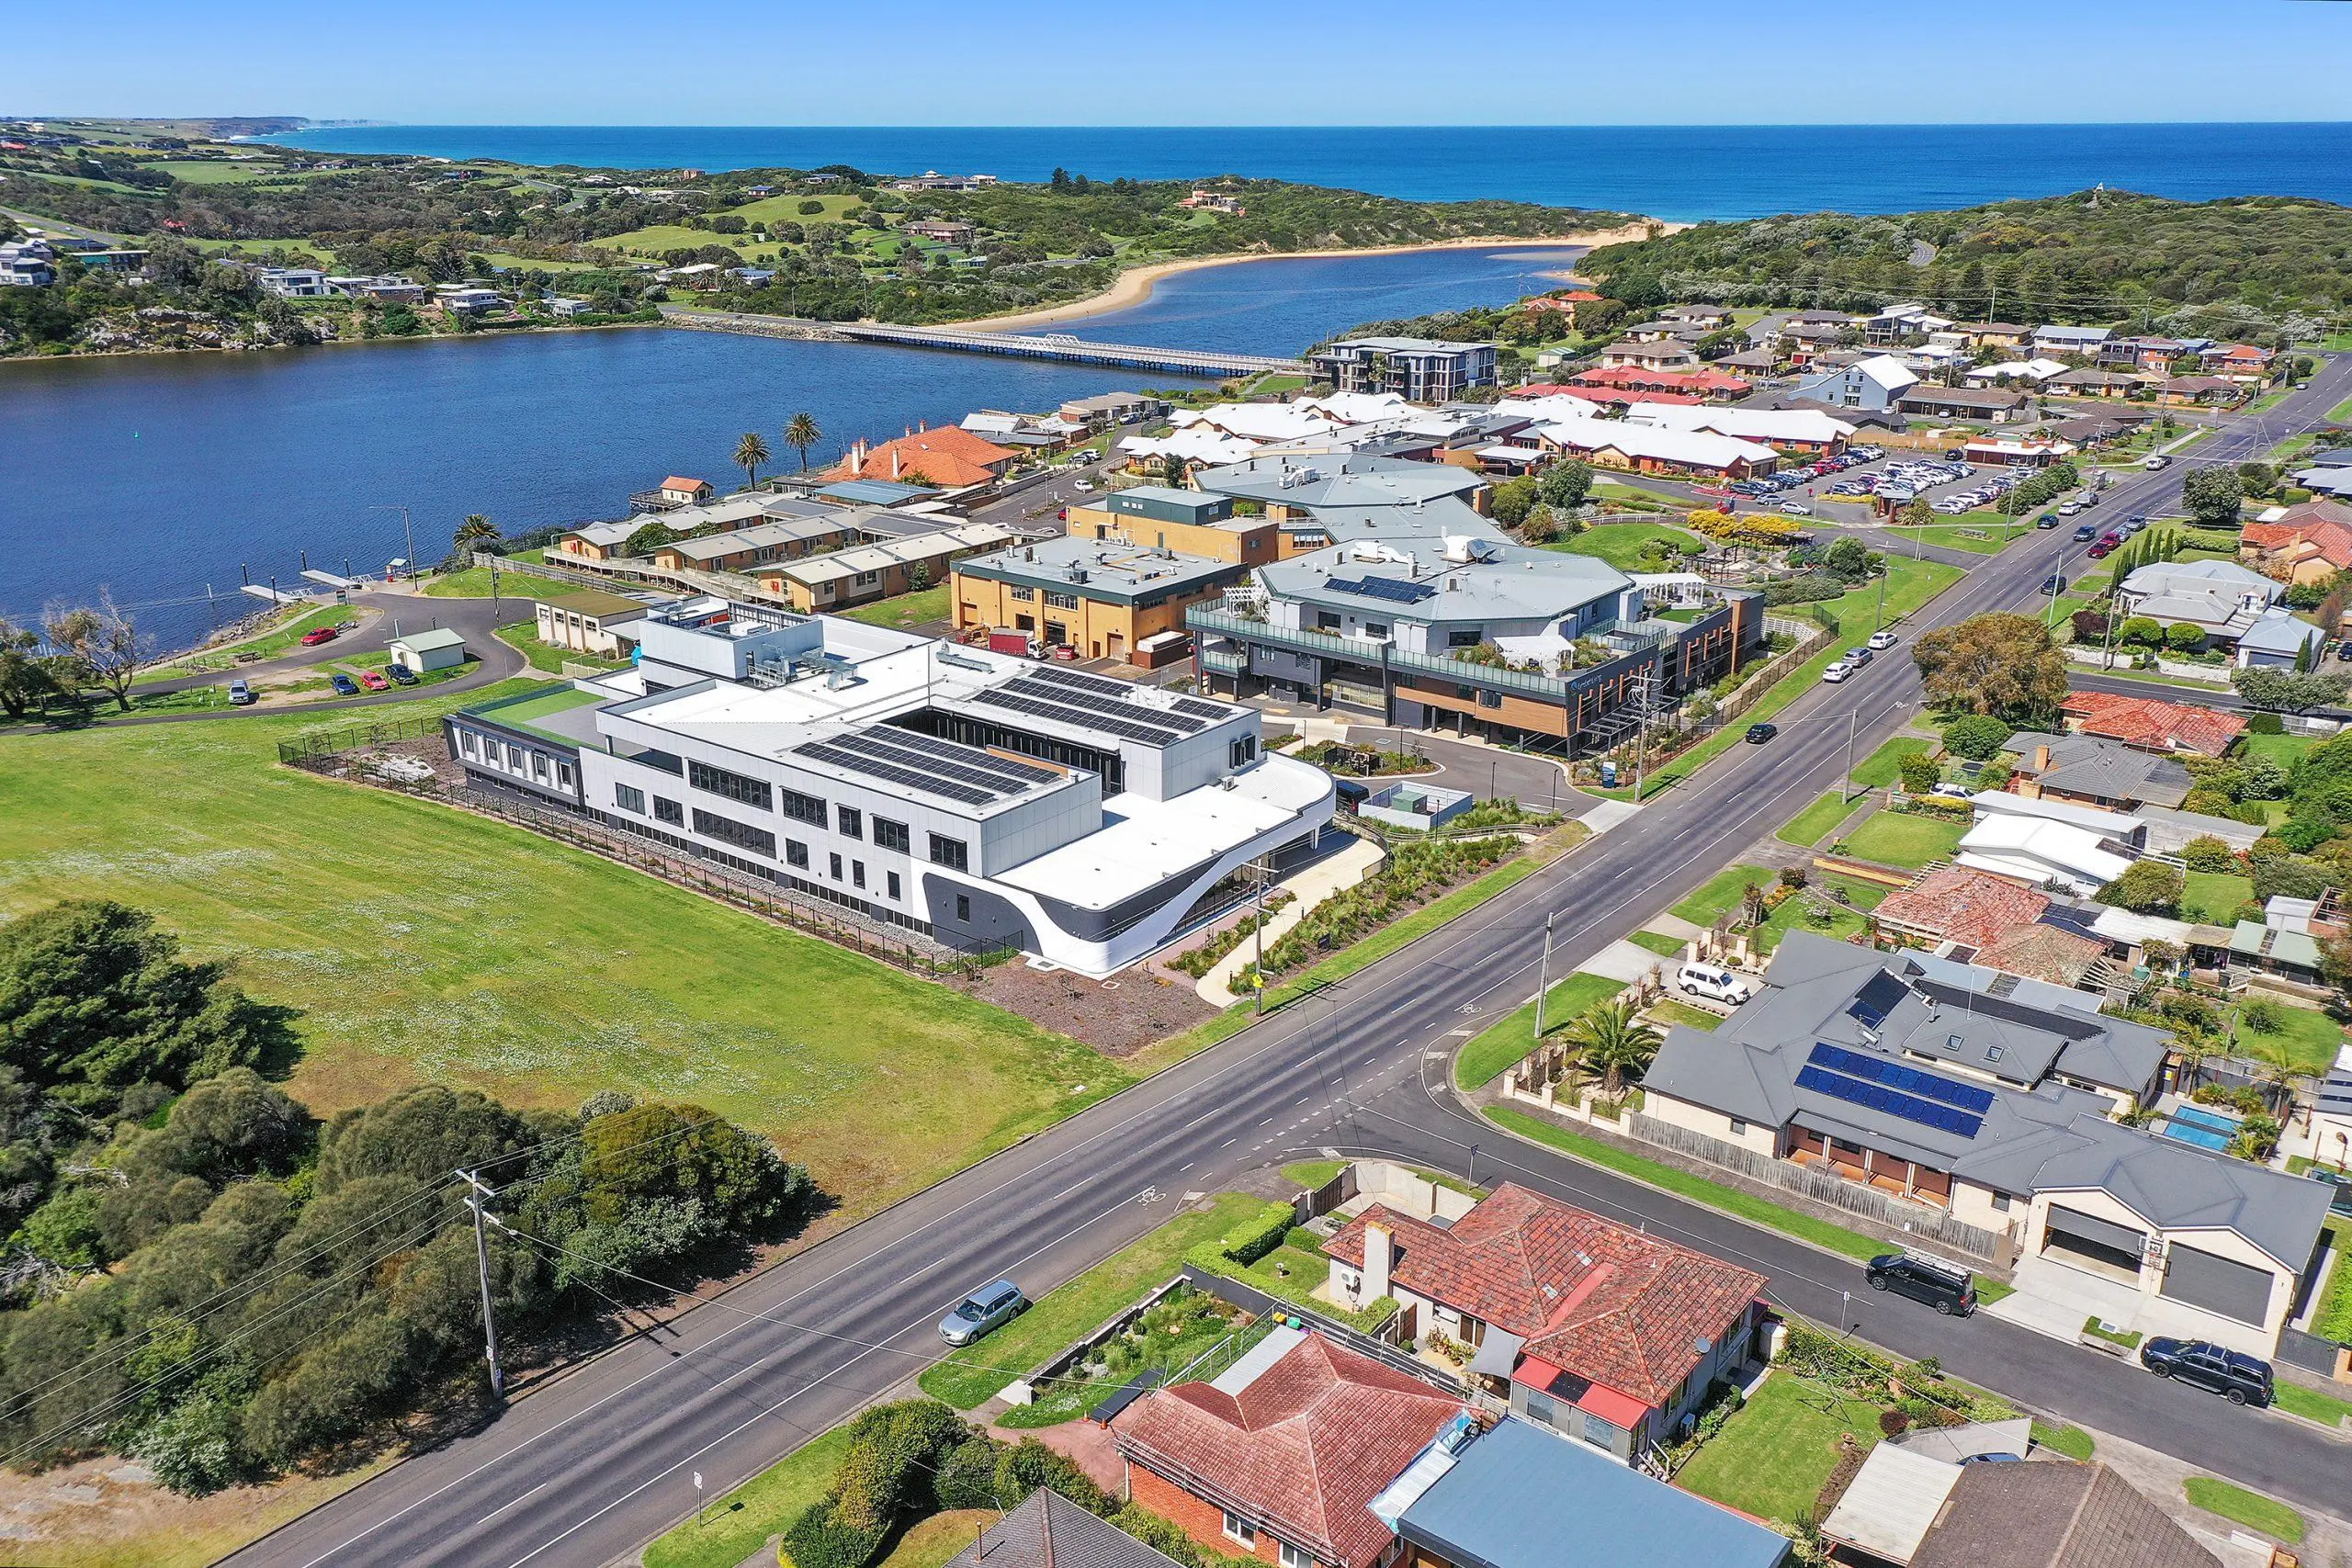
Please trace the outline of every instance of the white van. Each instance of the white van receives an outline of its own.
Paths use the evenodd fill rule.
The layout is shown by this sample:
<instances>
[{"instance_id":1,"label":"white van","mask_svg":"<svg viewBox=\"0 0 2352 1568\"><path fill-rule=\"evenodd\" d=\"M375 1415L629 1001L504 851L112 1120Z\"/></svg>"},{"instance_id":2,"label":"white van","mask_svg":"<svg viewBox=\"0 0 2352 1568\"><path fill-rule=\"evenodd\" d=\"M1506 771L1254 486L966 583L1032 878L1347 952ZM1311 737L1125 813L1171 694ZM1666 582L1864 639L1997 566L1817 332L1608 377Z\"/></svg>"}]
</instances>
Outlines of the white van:
<instances>
[{"instance_id":1,"label":"white van","mask_svg":"<svg viewBox=\"0 0 2352 1568\"><path fill-rule=\"evenodd\" d=\"M1686 963L1678 967L1676 984L1683 992L1734 1006L1742 1005L1753 996L1753 990L1747 983L1725 968L1702 963Z\"/></svg>"}]
</instances>

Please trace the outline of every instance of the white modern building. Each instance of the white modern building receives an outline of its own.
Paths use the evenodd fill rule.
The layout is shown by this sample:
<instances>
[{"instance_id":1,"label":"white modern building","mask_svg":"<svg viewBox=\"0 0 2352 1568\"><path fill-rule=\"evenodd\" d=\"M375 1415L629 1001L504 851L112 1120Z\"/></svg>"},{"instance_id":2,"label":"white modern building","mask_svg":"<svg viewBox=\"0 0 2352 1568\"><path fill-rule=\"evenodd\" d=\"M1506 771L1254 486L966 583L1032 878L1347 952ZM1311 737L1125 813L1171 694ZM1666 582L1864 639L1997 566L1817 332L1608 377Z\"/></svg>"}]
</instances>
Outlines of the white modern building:
<instances>
[{"instance_id":1,"label":"white modern building","mask_svg":"<svg viewBox=\"0 0 2352 1568\"><path fill-rule=\"evenodd\" d=\"M640 620L635 668L574 687L576 701L535 693L460 711L446 721L451 754L477 783L560 802L605 825L967 950L1011 947L1093 976L1109 976L1168 942L1226 878L1251 861L1309 846L1332 816L1334 784L1320 769L1262 750L1255 710L838 619L702 598L669 606Z\"/></svg>"}]
</instances>

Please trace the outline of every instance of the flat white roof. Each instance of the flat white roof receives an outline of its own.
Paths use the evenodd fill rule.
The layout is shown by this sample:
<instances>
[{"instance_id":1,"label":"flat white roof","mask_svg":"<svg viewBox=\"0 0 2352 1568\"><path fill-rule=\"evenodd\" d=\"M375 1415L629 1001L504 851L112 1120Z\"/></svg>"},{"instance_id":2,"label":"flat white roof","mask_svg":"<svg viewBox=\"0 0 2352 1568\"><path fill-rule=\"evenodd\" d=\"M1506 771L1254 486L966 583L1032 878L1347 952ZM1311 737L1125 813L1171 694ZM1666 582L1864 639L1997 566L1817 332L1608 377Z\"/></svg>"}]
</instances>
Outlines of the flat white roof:
<instances>
[{"instance_id":1,"label":"flat white roof","mask_svg":"<svg viewBox=\"0 0 2352 1568\"><path fill-rule=\"evenodd\" d=\"M1910 1562L1962 1475L1961 1466L1883 1443L1874 1448L1822 1527L1822 1534L1898 1563Z\"/></svg>"},{"instance_id":2,"label":"flat white roof","mask_svg":"<svg viewBox=\"0 0 2352 1568\"><path fill-rule=\"evenodd\" d=\"M1268 754L1258 766L1231 776L1231 787L1206 785L1160 802L1125 792L1104 802L1101 829L994 875L994 880L1083 908L1102 909L1283 826L1329 794L1330 781L1320 770L1278 754Z\"/></svg>"}]
</instances>

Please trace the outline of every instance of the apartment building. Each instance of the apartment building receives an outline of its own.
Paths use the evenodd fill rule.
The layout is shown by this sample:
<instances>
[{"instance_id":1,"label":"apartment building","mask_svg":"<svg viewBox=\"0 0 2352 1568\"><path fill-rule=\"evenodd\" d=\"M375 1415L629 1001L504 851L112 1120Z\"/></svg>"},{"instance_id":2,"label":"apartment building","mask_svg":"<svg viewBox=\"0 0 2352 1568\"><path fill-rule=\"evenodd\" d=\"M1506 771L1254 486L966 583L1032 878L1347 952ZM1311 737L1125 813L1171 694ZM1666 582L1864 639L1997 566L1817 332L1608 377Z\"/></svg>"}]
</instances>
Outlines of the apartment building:
<instances>
[{"instance_id":1,"label":"apartment building","mask_svg":"<svg viewBox=\"0 0 2352 1568\"><path fill-rule=\"evenodd\" d=\"M1398 337L1367 337L1338 342L1314 353L1309 359L1315 374L1343 393L1396 393L1416 403L1440 403L1460 396L1473 388L1496 382L1498 345Z\"/></svg>"}]
</instances>

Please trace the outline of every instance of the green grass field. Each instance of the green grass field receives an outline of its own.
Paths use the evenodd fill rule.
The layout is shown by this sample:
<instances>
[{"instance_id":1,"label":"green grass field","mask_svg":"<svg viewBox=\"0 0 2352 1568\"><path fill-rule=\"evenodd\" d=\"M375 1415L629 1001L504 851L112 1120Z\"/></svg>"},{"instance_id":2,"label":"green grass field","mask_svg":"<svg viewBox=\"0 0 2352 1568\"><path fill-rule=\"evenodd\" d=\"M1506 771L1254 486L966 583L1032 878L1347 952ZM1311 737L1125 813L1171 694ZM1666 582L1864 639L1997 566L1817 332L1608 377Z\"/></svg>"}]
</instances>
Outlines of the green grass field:
<instances>
[{"instance_id":1,"label":"green grass field","mask_svg":"<svg viewBox=\"0 0 2352 1568\"><path fill-rule=\"evenodd\" d=\"M1225 1193L1203 1212L1182 1213L1041 1299L1025 1314L964 1350L954 1352L924 1371L918 1380L924 1393L961 1410L977 1409L1000 1391L1178 1272L1184 1254L1197 1244L1215 1240L1263 1206L1261 1199Z\"/></svg>"},{"instance_id":2,"label":"green grass field","mask_svg":"<svg viewBox=\"0 0 2352 1568\"><path fill-rule=\"evenodd\" d=\"M424 801L297 773L276 762L276 741L338 722L292 715L23 737L0 750L0 910L15 915L62 897L108 897L152 910L195 956L227 961L232 980L261 999L298 1007L304 1052L288 1087L322 1115L424 1080L472 1085L516 1104L570 1107L603 1088L696 1102L769 1134L853 1213L916 1188L1124 1086L1132 1075L1080 1044L928 982L500 823ZM374 708L371 720L446 711L447 699Z\"/></svg>"},{"instance_id":3,"label":"green grass field","mask_svg":"<svg viewBox=\"0 0 2352 1568\"><path fill-rule=\"evenodd\" d=\"M1893 527L1883 530L1890 551L1907 547L1914 542L1986 556L1996 554L2016 539L2036 533L2030 517L2020 520L2007 518L1996 513L1978 512L1961 514L1950 521L1918 527Z\"/></svg>"},{"instance_id":4,"label":"green grass field","mask_svg":"<svg viewBox=\"0 0 2352 1568\"><path fill-rule=\"evenodd\" d=\"M2190 1477L2183 1483L2186 1496L2191 1505L2291 1545L2301 1542L2307 1531L2307 1522L2300 1513L2283 1504L2230 1483L2211 1477Z\"/></svg>"},{"instance_id":5,"label":"green grass field","mask_svg":"<svg viewBox=\"0 0 2352 1568\"><path fill-rule=\"evenodd\" d=\"M948 585L944 584L865 604L842 612L843 617L880 626L898 628L948 620L951 614Z\"/></svg>"},{"instance_id":6,"label":"green grass field","mask_svg":"<svg viewBox=\"0 0 2352 1568\"><path fill-rule=\"evenodd\" d=\"M1682 528L1650 523L1600 523L1571 537L1555 541L1546 547L1560 551L1595 557L1624 571L1639 569L1645 546L1657 541L1673 547L1679 559L1681 546L1687 542L1701 542L1698 536Z\"/></svg>"},{"instance_id":7,"label":"green grass field","mask_svg":"<svg viewBox=\"0 0 2352 1568\"><path fill-rule=\"evenodd\" d=\"M2249 876L2232 874L2191 872L2185 874L2185 890L2180 908L2182 919L2202 924L2229 925L2234 910L2253 897L2253 883Z\"/></svg>"},{"instance_id":8,"label":"green grass field","mask_svg":"<svg viewBox=\"0 0 2352 1568\"><path fill-rule=\"evenodd\" d=\"M1739 908L1746 885L1752 881L1770 888L1776 881L1776 874L1768 868L1744 864L1724 870L1670 911L1677 917L1701 926L1712 926L1718 918Z\"/></svg>"},{"instance_id":9,"label":"green grass field","mask_svg":"<svg viewBox=\"0 0 2352 1568\"><path fill-rule=\"evenodd\" d=\"M205 649L153 667L144 673L158 679L192 671L231 668L236 661L235 656L243 652L254 655L256 661L276 657L294 649L302 634L318 627L360 618L348 605L332 604L301 612L273 628L245 640Z\"/></svg>"},{"instance_id":10,"label":"green grass field","mask_svg":"<svg viewBox=\"0 0 2352 1568\"><path fill-rule=\"evenodd\" d=\"M1938 743L1927 737L1899 736L1883 744L1853 770L1850 778L1856 783L1871 788L1885 788L1894 784L1900 776L1900 760L1903 756L1926 754Z\"/></svg>"},{"instance_id":11,"label":"green grass field","mask_svg":"<svg viewBox=\"0 0 2352 1568\"><path fill-rule=\"evenodd\" d=\"M2308 1389L2300 1384L2283 1382L2277 1384L2275 1401L2279 1407L2304 1418L2316 1421L2331 1427L2340 1427L2346 1417L2352 1417L2352 1402Z\"/></svg>"},{"instance_id":12,"label":"green grass field","mask_svg":"<svg viewBox=\"0 0 2352 1568\"><path fill-rule=\"evenodd\" d=\"M828 1493L849 1444L846 1427L822 1432L736 1489L712 1501L699 1521L690 1518L648 1544L641 1556L645 1568L737 1568Z\"/></svg>"},{"instance_id":13,"label":"green grass field","mask_svg":"<svg viewBox=\"0 0 2352 1568\"><path fill-rule=\"evenodd\" d=\"M498 573L498 594L501 599L526 603L581 591L577 585L519 570L501 569ZM489 599L492 595L491 571L487 567L473 567L438 576L427 584L424 592L432 597Z\"/></svg>"},{"instance_id":14,"label":"green grass field","mask_svg":"<svg viewBox=\"0 0 2352 1568\"><path fill-rule=\"evenodd\" d=\"M2095 1440L2081 1428L2071 1425L2051 1426L2037 1420L2031 1424L2030 1436L2034 1443L2078 1461L2089 1461L2096 1451Z\"/></svg>"},{"instance_id":15,"label":"green grass field","mask_svg":"<svg viewBox=\"0 0 2352 1568\"><path fill-rule=\"evenodd\" d=\"M1687 945L1683 939L1657 931L1640 931L1632 933L1627 940L1649 952L1667 957L1679 957Z\"/></svg>"},{"instance_id":16,"label":"green grass field","mask_svg":"<svg viewBox=\"0 0 2352 1568\"><path fill-rule=\"evenodd\" d=\"M2300 1072L2324 1076L2346 1041L2345 1030L2324 1011L2281 1003L2274 1004L2279 1029L2275 1034L2256 1031L2245 1022L2242 1005L2231 1012L2238 1044L2256 1056L2282 1062Z\"/></svg>"},{"instance_id":17,"label":"green grass field","mask_svg":"<svg viewBox=\"0 0 2352 1568\"><path fill-rule=\"evenodd\" d=\"M1968 824L1917 815L1882 811L1870 818L1846 840L1849 852L1858 858L1905 869L1917 870L1932 860L1951 857Z\"/></svg>"},{"instance_id":18,"label":"green grass field","mask_svg":"<svg viewBox=\"0 0 2352 1568\"><path fill-rule=\"evenodd\" d=\"M630 660L605 659L580 652L544 641L538 637L537 620L514 623L496 629L498 638L525 655L534 670L551 674L560 674L567 663L602 670L628 669Z\"/></svg>"},{"instance_id":19,"label":"green grass field","mask_svg":"<svg viewBox=\"0 0 2352 1568\"><path fill-rule=\"evenodd\" d=\"M1712 1032L1723 1021L1720 1016L1668 997L1653 1003L1645 1015L1657 1023L1691 1028Z\"/></svg>"},{"instance_id":20,"label":"green grass field","mask_svg":"<svg viewBox=\"0 0 2352 1568\"><path fill-rule=\"evenodd\" d=\"M2278 763L2281 767L2291 768L2293 763L2318 743L2321 737L2282 734L2275 735L2246 734L2241 738L2241 750L2245 755L2265 757Z\"/></svg>"},{"instance_id":21,"label":"green grass field","mask_svg":"<svg viewBox=\"0 0 2352 1568\"><path fill-rule=\"evenodd\" d=\"M1860 800L1849 800L1833 792L1822 796L1777 831L1775 837L1782 841L1800 846L1815 845L1862 804Z\"/></svg>"},{"instance_id":22,"label":"green grass field","mask_svg":"<svg viewBox=\"0 0 2352 1568\"><path fill-rule=\"evenodd\" d=\"M1685 1489L1762 1518L1790 1521L1809 1511L1839 1461L1839 1438L1849 1434L1866 1448L1878 1442L1877 1406L1841 1398L1830 1390L1776 1371L1750 1402L1680 1471L1676 1483Z\"/></svg>"},{"instance_id":23,"label":"green grass field","mask_svg":"<svg viewBox=\"0 0 2352 1568\"><path fill-rule=\"evenodd\" d=\"M1781 902L1755 934L1758 949L1769 954L1791 931L1803 931L1841 941L1863 931L1865 913L1875 908L1890 890L1879 885L1854 879L1816 874L1807 890ZM1848 896L1842 902L1827 895L1841 890Z\"/></svg>"},{"instance_id":24,"label":"green grass field","mask_svg":"<svg viewBox=\"0 0 2352 1568\"><path fill-rule=\"evenodd\" d=\"M1454 1062L1456 1082L1464 1090L1483 1088L1525 1056L1537 1043L1534 1032L1535 1008L1532 1001L1480 1032L1464 1045ZM1624 988L1624 982L1579 972L1552 985L1546 996L1545 1032L1554 1032Z\"/></svg>"}]
</instances>

